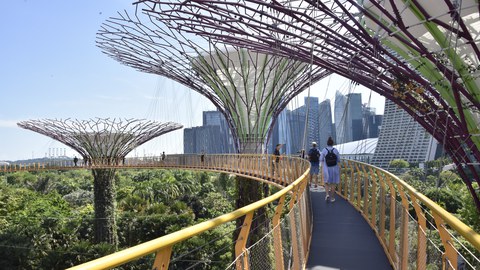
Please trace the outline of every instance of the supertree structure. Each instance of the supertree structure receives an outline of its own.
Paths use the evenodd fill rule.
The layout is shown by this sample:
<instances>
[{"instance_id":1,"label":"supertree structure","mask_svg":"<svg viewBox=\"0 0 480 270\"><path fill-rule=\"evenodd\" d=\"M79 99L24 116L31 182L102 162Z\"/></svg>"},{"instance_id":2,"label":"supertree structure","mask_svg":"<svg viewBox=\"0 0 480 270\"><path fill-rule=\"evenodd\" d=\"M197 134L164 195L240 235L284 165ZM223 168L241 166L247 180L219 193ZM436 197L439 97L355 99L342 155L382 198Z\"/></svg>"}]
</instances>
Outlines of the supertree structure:
<instances>
[{"instance_id":1,"label":"supertree structure","mask_svg":"<svg viewBox=\"0 0 480 270\"><path fill-rule=\"evenodd\" d=\"M479 210L480 200L472 182L479 184L480 136L479 128L480 92L479 8L478 1L471 0L463 1L448 0L431 2L427 1L363 1L349 0L315 1L309 0L287 1L235 0L218 1L200 0L182 1L148 1L137 2L147 14L155 14L163 20L171 21L174 29L199 35L223 43L278 55L289 56L299 61L319 66L357 82L390 99L407 112L435 138L439 141L455 163Z\"/></svg>"},{"instance_id":2,"label":"supertree structure","mask_svg":"<svg viewBox=\"0 0 480 270\"><path fill-rule=\"evenodd\" d=\"M160 14L146 13L137 8L133 17L126 12L120 13L117 18L111 18L104 23L97 36L97 44L106 54L123 64L144 72L160 75L174 80L207 97L224 115L229 125L238 153L262 153L278 114L285 108L289 101L311 84L331 74L331 72L319 67L313 69L311 65L285 57L272 55L265 52L248 50L238 46L229 46L213 43L207 38L185 34L173 28L169 21L162 21ZM259 182L237 177L236 185L238 196L236 202L238 208L259 200L263 195L263 189ZM253 244L264 235L268 226L265 209L260 209L257 213L251 228L257 228L247 240ZM264 269L271 269L269 262L265 262ZM239 218L237 225L241 225L243 221Z\"/></svg>"},{"instance_id":3,"label":"supertree structure","mask_svg":"<svg viewBox=\"0 0 480 270\"><path fill-rule=\"evenodd\" d=\"M274 56L264 52L247 50L241 47L215 44L200 36L186 35L172 28L168 21L163 21L153 13L146 14L136 9L134 16L126 12L119 13L118 17L107 20L103 25L97 36L97 44L104 53L123 64L144 72L160 75L176 81L205 96L225 115L235 141L237 151L244 153L260 153L266 141L277 116L296 95L307 88L313 81L317 81L332 73L322 68L309 69L310 65L281 56Z\"/></svg>"},{"instance_id":4,"label":"supertree structure","mask_svg":"<svg viewBox=\"0 0 480 270\"><path fill-rule=\"evenodd\" d=\"M31 120L19 122L17 126L45 135L63 143L78 152L91 166L94 179L94 200L95 216L94 225L96 242L105 242L116 245L117 241L115 214L115 192L114 177L116 171L115 167L120 164L127 154L140 145L154 138L166 133L182 128L182 125L171 122L162 123L151 121L131 119L119 119L97 118L88 120L66 119L53 119Z\"/></svg>"}]
</instances>

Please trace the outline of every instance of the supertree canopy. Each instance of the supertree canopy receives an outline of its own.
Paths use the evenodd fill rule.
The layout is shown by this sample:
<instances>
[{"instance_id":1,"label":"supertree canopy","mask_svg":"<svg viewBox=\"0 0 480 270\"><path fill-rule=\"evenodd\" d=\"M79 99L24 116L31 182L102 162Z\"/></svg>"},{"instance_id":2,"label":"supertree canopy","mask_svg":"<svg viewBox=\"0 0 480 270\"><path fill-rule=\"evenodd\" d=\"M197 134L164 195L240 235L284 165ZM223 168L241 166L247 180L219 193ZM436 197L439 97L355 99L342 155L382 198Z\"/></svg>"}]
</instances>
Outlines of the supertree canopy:
<instances>
[{"instance_id":1,"label":"supertree canopy","mask_svg":"<svg viewBox=\"0 0 480 270\"><path fill-rule=\"evenodd\" d=\"M311 80L316 81L328 76L331 72L319 67L310 70L311 65L280 56L275 56L259 51L253 51L234 46L215 44L200 36L189 35L177 30L169 23L173 21L163 20L162 13L143 13L137 9L133 17L126 12L120 13L117 18L110 18L102 27L97 36L97 44L106 54L123 64L144 72L160 75L174 80L204 95L225 115L235 140L237 150L244 153L260 152L275 121L276 117L291 99L310 85Z\"/></svg>"},{"instance_id":2,"label":"supertree canopy","mask_svg":"<svg viewBox=\"0 0 480 270\"><path fill-rule=\"evenodd\" d=\"M170 20L175 29L232 45L288 57L306 63L310 63L341 75L367 87L391 100L406 111L440 143L455 163L479 210L480 201L472 183L480 184L479 170L480 152L480 113L480 59L479 41L480 26L478 1L472 0L416 1L384 0L368 1L347 0L315 1L309 0L287 1L235 0L217 1L201 0L181 1L148 1L137 2L147 14L162 14L163 20Z\"/></svg>"},{"instance_id":3,"label":"supertree canopy","mask_svg":"<svg viewBox=\"0 0 480 270\"><path fill-rule=\"evenodd\" d=\"M119 119L97 118L88 120L66 119L54 119L32 120L19 122L17 126L45 135L63 143L78 152L84 159L89 161L93 165L112 165L119 164L125 156L135 148L144 143L154 138L169 132L182 128L183 126L179 124L171 122L161 123L153 121L149 121L132 119Z\"/></svg>"},{"instance_id":4,"label":"supertree canopy","mask_svg":"<svg viewBox=\"0 0 480 270\"><path fill-rule=\"evenodd\" d=\"M114 178L116 171L115 166L119 164L128 153L138 146L152 139L168 132L182 128L180 124L170 122L162 123L152 121L129 119L123 120L119 119L97 118L88 120L64 119L54 119L34 120L19 122L17 126L48 136L69 146L78 152L91 166L94 179L94 204L95 214L94 225L95 239L96 243L105 242L114 245L118 245L117 229L115 215L115 207L116 195Z\"/></svg>"}]
</instances>

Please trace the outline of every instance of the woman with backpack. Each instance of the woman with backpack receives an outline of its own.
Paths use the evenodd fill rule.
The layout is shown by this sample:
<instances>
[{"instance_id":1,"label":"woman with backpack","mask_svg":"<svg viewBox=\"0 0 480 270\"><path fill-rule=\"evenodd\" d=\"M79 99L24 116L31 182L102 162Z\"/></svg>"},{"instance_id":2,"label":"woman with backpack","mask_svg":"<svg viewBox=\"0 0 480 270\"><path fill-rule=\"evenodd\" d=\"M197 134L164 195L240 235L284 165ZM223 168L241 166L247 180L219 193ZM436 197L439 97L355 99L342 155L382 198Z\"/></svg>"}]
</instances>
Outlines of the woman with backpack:
<instances>
[{"instance_id":1,"label":"woman with backpack","mask_svg":"<svg viewBox=\"0 0 480 270\"><path fill-rule=\"evenodd\" d=\"M334 142L330 136L327 141L327 147L323 149L321 153L320 160L321 161L326 193L325 201L335 202L335 190L336 186L340 181L340 155L337 149L333 148Z\"/></svg>"}]
</instances>

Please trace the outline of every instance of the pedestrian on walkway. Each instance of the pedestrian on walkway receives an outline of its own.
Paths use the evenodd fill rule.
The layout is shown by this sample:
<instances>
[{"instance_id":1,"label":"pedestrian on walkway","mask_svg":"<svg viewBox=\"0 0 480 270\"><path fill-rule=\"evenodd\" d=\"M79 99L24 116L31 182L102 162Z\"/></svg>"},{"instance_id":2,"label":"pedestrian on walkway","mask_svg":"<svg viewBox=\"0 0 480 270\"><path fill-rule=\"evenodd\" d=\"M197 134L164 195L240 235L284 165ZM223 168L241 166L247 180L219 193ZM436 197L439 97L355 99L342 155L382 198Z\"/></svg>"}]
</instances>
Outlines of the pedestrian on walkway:
<instances>
[{"instance_id":1,"label":"pedestrian on walkway","mask_svg":"<svg viewBox=\"0 0 480 270\"><path fill-rule=\"evenodd\" d=\"M276 172L278 176L279 169L279 165L281 157L280 150L282 146L282 144L277 144L274 151L272 158L272 175L275 175Z\"/></svg>"},{"instance_id":2,"label":"pedestrian on walkway","mask_svg":"<svg viewBox=\"0 0 480 270\"><path fill-rule=\"evenodd\" d=\"M317 188L318 182L319 166L320 156L320 152L317 148L317 144L316 142L312 142L312 147L309 151L308 154L308 158L310 162L311 166L310 171L310 183L311 187L316 188Z\"/></svg>"},{"instance_id":3,"label":"pedestrian on walkway","mask_svg":"<svg viewBox=\"0 0 480 270\"><path fill-rule=\"evenodd\" d=\"M336 186L340 181L340 154L337 149L333 147L334 143L333 139L330 136L327 141L327 146L322 150L320 160L322 164L323 179L325 184L326 195L325 199L326 201L335 202L335 192Z\"/></svg>"}]
</instances>

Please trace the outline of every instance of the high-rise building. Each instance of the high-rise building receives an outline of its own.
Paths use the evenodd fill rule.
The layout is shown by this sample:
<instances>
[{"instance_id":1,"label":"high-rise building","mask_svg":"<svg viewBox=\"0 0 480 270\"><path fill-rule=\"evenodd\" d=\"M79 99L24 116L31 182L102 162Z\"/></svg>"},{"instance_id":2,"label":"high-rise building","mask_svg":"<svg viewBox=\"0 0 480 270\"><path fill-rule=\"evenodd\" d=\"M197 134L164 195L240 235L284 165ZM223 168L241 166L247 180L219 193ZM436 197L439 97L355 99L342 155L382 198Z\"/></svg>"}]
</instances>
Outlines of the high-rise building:
<instances>
[{"instance_id":1,"label":"high-rise building","mask_svg":"<svg viewBox=\"0 0 480 270\"><path fill-rule=\"evenodd\" d=\"M218 111L205 111L203 114L203 125L198 127L186 128L184 130L184 153L188 154L191 153L199 153L204 152L208 154L227 153L231 153L234 151L233 140L227 123L223 115Z\"/></svg>"},{"instance_id":2,"label":"high-rise building","mask_svg":"<svg viewBox=\"0 0 480 270\"><path fill-rule=\"evenodd\" d=\"M302 149L308 149L302 144L304 139L305 121L305 106L304 106L292 111L287 111L287 117L288 125L290 133L290 141L286 144L287 151L292 154L298 153Z\"/></svg>"},{"instance_id":3,"label":"high-rise building","mask_svg":"<svg viewBox=\"0 0 480 270\"><path fill-rule=\"evenodd\" d=\"M330 100L326 99L319 104L319 142L318 142L320 147L326 145L326 143L329 137L335 138L334 137L332 118L332 114Z\"/></svg>"},{"instance_id":4,"label":"high-rise building","mask_svg":"<svg viewBox=\"0 0 480 270\"><path fill-rule=\"evenodd\" d=\"M434 140L432 136L406 112L400 109L391 100L385 100L385 108L378 141L372 161L373 165L386 169L389 169L390 162L395 159L402 159L410 163L421 163L434 159L438 143Z\"/></svg>"},{"instance_id":5,"label":"high-rise building","mask_svg":"<svg viewBox=\"0 0 480 270\"><path fill-rule=\"evenodd\" d=\"M383 115L370 115L368 119L366 120L368 121L367 138L378 138L381 126L382 125Z\"/></svg>"},{"instance_id":6,"label":"high-rise building","mask_svg":"<svg viewBox=\"0 0 480 270\"><path fill-rule=\"evenodd\" d=\"M378 138L379 130L380 127L382 122L383 115L376 115L376 113L375 108L369 107L364 104L363 109L363 133L364 131L365 138Z\"/></svg>"},{"instance_id":7,"label":"high-rise building","mask_svg":"<svg viewBox=\"0 0 480 270\"><path fill-rule=\"evenodd\" d=\"M346 95L347 97L347 120L345 134L345 138L346 142L361 140L365 138L363 127L363 121L362 104L361 93L351 93Z\"/></svg>"},{"instance_id":8,"label":"high-rise building","mask_svg":"<svg viewBox=\"0 0 480 270\"><path fill-rule=\"evenodd\" d=\"M307 130L307 136L306 145L310 145L311 142L319 142L319 101L318 97L305 97L305 105L307 110L308 108Z\"/></svg>"},{"instance_id":9,"label":"high-rise building","mask_svg":"<svg viewBox=\"0 0 480 270\"><path fill-rule=\"evenodd\" d=\"M220 138L215 142L221 146L218 152L210 152L205 149L206 153L234 153L234 144L230 129L224 115L220 111L217 110L213 111L203 111L203 126L219 126Z\"/></svg>"},{"instance_id":10,"label":"high-rise building","mask_svg":"<svg viewBox=\"0 0 480 270\"><path fill-rule=\"evenodd\" d=\"M336 91L334 105L334 118L336 138L336 143L339 144L345 143L347 142L346 138L347 120L347 109L346 111L347 100L346 96L345 96L339 92L341 91Z\"/></svg>"},{"instance_id":11,"label":"high-rise building","mask_svg":"<svg viewBox=\"0 0 480 270\"><path fill-rule=\"evenodd\" d=\"M192 128L184 128L184 135L183 139L184 153L187 154L197 153L196 148L196 142L195 129L194 127Z\"/></svg>"},{"instance_id":12,"label":"high-rise building","mask_svg":"<svg viewBox=\"0 0 480 270\"><path fill-rule=\"evenodd\" d=\"M292 141L290 132L291 132L289 125L287 109L284 109L278 116L276 122L273 127L272 134L271 132L270 138L267 144L268 153L273 153L274 149L277 144L284 144L281 150L281 154L290 154L292 153L289 147Z\"/></svg>"}]
</instances>

